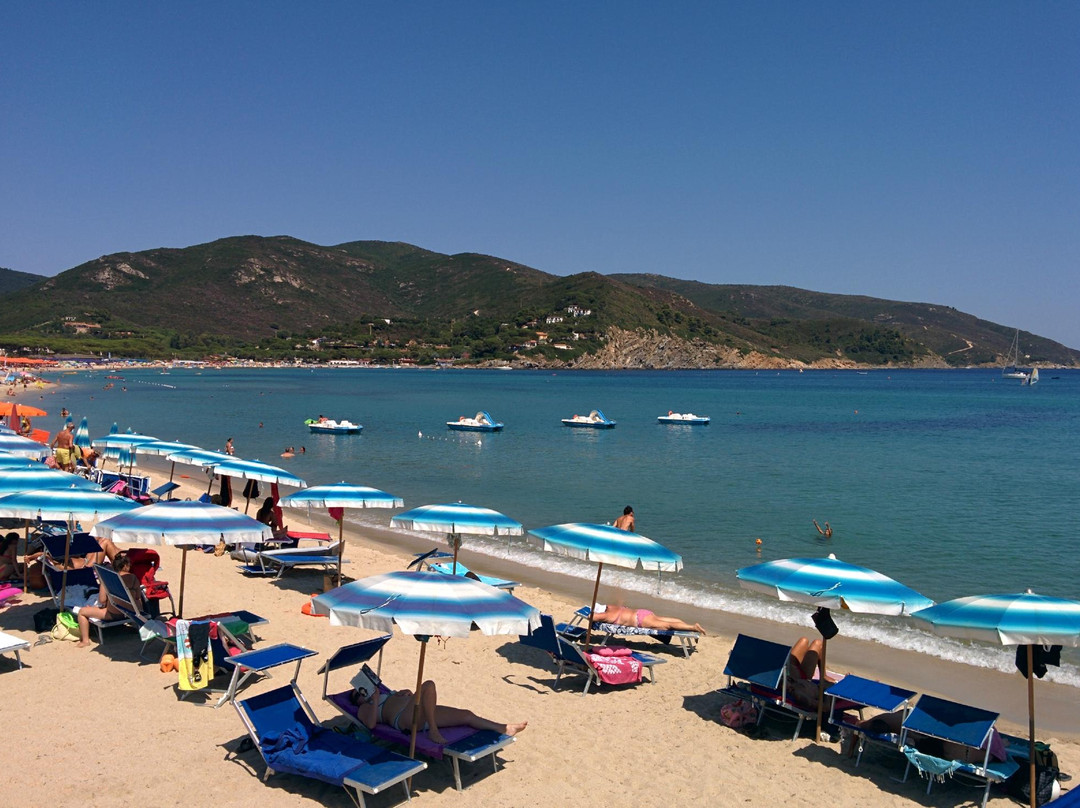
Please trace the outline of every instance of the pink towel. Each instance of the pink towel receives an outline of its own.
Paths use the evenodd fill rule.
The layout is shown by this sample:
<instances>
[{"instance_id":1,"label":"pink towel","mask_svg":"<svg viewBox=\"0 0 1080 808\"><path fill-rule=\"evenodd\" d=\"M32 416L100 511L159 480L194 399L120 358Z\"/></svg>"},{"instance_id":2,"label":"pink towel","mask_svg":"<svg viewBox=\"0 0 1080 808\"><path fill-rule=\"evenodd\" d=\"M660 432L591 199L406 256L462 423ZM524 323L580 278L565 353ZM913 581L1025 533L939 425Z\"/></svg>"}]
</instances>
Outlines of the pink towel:
<instances>
[{"instance_id":1,"label":"pink towel","mask_svg":"<svg viewBox=\"0 0 1080 808\"><path fill-rule=\"evenodd\" d=\"M615 655L607 655L599 653L586 653L586 657L596 670L600 680L607 684L620 684L640 682L642 677L642 671L643 667L639 661L631 656Z\"/></svg>"},{"instance_id":2,"label":"pink towel","mask_svg":"<svg viewBox=\"0 0 1080 808\"><path fill-rule=\"evenodd\" d=\"M591 653L597 654L608 657L617 656L630 656L634 653L631 649L623 647L605 647L592 648Z\"/></svg>"}]
</instances>

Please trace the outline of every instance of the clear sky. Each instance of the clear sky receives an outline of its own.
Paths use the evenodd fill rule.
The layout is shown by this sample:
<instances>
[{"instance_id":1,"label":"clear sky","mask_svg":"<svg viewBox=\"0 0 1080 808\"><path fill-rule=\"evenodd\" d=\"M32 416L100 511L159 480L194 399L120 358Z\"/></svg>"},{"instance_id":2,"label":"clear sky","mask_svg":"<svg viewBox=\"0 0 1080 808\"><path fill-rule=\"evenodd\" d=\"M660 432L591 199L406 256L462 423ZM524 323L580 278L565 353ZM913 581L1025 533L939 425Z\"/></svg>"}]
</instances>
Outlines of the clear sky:
<instances>
[{"instance_id":1,"label":"clear sky","mask_svg":"<svg viewBox=\"0 0 1080 808\"><path fill-rule=\"evenodd\" d=\"M290 235L324 245L363 239L406 241L435 251L492 253L554 274L648 272L718 283L786 284L820 291L943 304L1080 347L1080 4L1072 2L513 2L102 2L9 2L0 8L0 266L48 276L111 252L185 246L237 234Z\"/></svg>"}]
</instances>

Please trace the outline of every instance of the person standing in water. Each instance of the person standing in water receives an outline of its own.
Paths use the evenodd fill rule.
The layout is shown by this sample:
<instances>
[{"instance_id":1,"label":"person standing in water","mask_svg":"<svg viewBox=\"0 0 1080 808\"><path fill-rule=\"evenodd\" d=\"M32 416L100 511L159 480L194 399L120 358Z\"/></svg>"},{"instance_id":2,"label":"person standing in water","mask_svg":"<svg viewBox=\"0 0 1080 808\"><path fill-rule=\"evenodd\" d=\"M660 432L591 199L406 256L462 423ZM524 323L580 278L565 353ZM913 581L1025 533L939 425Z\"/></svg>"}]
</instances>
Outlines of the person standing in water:
<instances>
[{"instance_id":1,"label":"person standing in water","mask_svg":"<svg viewBox=\"0 0 1080 808\"><path fill-rule=\"evenodd\" d=\"M826 538L831 538L833 534L832 528L826 520L823 528L818 524L816 520L812 520L815 527L819 533Z\"/></svg>"},{"instance_id":2,"label":"person standing in water","mask_svg":"<svg viewBox=\"0 0 1080 808\"><path fill-rule=\"evenodd\" d=\"M624 509L622 515L614 523L614 527L630 532L635 532L635 520L633 508L628 504Z\"/></svg>"}]
</instances>

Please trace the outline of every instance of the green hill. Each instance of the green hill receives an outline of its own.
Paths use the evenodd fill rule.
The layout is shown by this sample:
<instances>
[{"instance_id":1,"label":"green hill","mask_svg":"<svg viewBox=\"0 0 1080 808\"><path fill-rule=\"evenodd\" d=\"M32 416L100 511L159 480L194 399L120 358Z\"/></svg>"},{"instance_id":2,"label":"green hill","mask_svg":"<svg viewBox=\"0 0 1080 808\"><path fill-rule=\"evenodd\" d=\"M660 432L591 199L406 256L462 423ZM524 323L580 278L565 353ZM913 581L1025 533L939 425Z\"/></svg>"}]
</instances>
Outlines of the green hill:
<instances>
[{"instance_id":1,"label":"green hill","mask_svg":"<svg viewBox=\"0 0 1080 808\"><path fill-rule=\"evenodd\" d=\"M502 258L472 253L446 255L399 242L359 241L324 247L289 237L238 236L180 249L158 249L104 256L47 279L0 270L0 347L28 347L64 352L95 351L116 355L197 357L225 353L255 357L414 359L425 362L442 357L474 361L515 357L541 362L569 362L602 349L615 328L671 340L677 365L680 347L713 346L733 355L751 355L806 363L836 361L872 365L951 364L995 364L1010 346L1012 330L945 306L820 293L786 287L713 285L653 275L553 275ZM1080 354L1053 341L1022 332L1021 348L1035 362L1073 366L1080 364Z\"/></svg>"}]
</instances>

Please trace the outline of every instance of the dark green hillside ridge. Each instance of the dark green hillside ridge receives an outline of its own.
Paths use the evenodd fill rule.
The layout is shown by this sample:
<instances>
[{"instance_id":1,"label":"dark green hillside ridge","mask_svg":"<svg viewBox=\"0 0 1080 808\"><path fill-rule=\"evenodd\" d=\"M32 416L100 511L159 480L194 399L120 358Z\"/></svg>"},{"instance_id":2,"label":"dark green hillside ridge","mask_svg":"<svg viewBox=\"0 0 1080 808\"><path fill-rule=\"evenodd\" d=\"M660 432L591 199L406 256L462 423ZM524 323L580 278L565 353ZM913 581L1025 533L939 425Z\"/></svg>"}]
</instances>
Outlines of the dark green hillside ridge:
<instances>
[{"instance_id":1,"label":"dark green hillside ridge","mask_svg":"<svg viewBox=\"0 0 1080 808\"><path fill-rule=\"evenodd\" d=\"M956 366L999 363L1009 349L1016 329L978 318L946 305L894 301L864 296L823 293L785 286L722 285L680 280L652 274L618 274L611 277L642 288L659 288L685 297L706 309L752 322L760 328L765 321L826 321L838 318L874 324L888 330L895 330ZM1080 352L1054 341L1026 331L1020 331L1020 347L1028 362L1073 365L1080 363Z\"/></svg>"},{"instance_id":2,"label":"dark green hillside ridge","mask_svg":"<svg viewBox=\"0 0 1080 808\"><path fill-rule=\"evenodd\" d=\"M6 294L23 288L28 287L45 280L44 276L37 275L1 267L0 268L0 295Z\"/></svg>"},{"instance_id":3,"label":"dark green hillside ridge","mask_svg":"<svg viewBox=\"0 0 1080 808\"><path fill-rule=\"evenodd\" d=\"M260 357L414 359L467 358L474 361L518 357L566 362L601 348L613 327L687 339L686 361L694 361L693 343L731 349L723 356L755 354L774 359L904 365L945 362L957 366L995 363L1007 352L1014 330L943 306L821 293L781 286L716 285L652 275L550 274L503 258L475 253L443 254L401 242L355 241L325 247L287 236L248 236L231 237L185 248L163 248L104 256L27 287L3 294L0 309L0 345L64 351L111 351L114 355L195 357L224 353ZM1053 341L1022 332L1021 348L1034 362L1080 366L1080 354Z\"/></svg>"}]
</instances>

